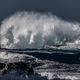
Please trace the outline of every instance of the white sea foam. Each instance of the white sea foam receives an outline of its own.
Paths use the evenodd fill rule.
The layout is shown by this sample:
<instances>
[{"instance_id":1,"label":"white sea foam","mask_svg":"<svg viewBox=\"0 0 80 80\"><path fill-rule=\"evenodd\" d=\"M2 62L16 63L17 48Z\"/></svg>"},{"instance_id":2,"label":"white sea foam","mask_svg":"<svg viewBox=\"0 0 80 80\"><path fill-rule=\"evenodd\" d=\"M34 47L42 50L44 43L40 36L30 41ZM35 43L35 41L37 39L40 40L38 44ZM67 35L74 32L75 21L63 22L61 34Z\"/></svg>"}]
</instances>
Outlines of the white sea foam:
<instances>
[{"instance_id":1,"label":"white sea foam","mask_svg":"<svg viewBox=\"0 0 80 80\"><path fill-rule=\"evenodd\" d=\"M24 11L22 12L18 12L11 16L3 20L1 26L1 45L2 47L11 48L23 48L21 49L28 48L42 48L48 46L64 45L68 45L75 44L71 46L74 46L78 44L79 49L80 47L80 25L79 23L69 22L63 20L53 15L49 14L44 14L32 12L28 12Z\"/></svg>"}]
</instances>

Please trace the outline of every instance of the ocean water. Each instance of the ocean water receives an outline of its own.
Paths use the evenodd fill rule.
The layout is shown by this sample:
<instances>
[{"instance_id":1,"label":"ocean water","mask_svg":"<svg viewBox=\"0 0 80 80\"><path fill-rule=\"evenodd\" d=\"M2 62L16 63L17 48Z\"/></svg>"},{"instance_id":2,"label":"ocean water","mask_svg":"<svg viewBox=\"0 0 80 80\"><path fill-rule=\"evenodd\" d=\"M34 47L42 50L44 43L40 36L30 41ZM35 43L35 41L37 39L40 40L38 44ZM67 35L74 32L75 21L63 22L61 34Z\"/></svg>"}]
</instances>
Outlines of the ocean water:
<instances>
[{"instance_id":1,"label":"ocean water","mask_svg":"<svg viewBox=\"0 0 80 80\"><path fill-rule=\"evenodd\" d=\"M18 12L7 18L3 20L1 25L0 28L0 63L7 63L5 64L20 62L24 62L26 65L27 63L31 65L34 71L34 73L30 75L24 72L26 71L15 69L17 70L13 70L13 67L4 74L1 74L2 73L2 69L0 70L0 80L80 80L80 76L79 78L80 72L80 23L78 22L71 22L65 21L61 19L54 15L50 14L43 14L34 12L30 12L22 11L23 12ZM19 68L21 67L23 66L19 66Z\"/></svg>"},{"instance_id":2,"label":"ocean water","mask_svg":"<svg viewBox=\"0 0 80 80\"><path fill-rule=\"evenodd\" d=\"M27 49L23 50L22 48L22 50L16 49L18 50L10 49L6 49L2 48L4 49L0 49L1 53L0 51L0 57L4 63L4 59L7 63L10 63L11 61L11 63L24 61L27 65L27 63L31 64L34 70L34 73L32 75L28 75L28 74L24 72L21 74L20 75L20 71L14 70L9 71L5 74L0 76L0 79L3 80L7 79L8 80L19 80L17 79L22 80L58 80L56 79L65 80L78 80L80 79L79 74L80 76L80 63L79 56L77 53L76 55L72 54L68 54L68 50L65 51L67 52L66 54L64 50L59 50L59 52L58 53L54 53L55 50L53 49L44 49L46 50L45 52L40 50L41 49ZM48 50L52 52L50 53L51 52L46 53ZM43 57L44 56L46 57Z\"/></svg>"}]
</instances>

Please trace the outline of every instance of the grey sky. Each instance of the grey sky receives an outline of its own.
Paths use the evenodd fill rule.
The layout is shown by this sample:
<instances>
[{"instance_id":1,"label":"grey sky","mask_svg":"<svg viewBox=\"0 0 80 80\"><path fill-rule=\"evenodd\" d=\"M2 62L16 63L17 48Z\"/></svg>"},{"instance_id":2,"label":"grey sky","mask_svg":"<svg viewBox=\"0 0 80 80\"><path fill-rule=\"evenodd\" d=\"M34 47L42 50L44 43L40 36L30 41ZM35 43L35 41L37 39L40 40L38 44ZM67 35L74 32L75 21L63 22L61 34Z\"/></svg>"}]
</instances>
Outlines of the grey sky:
<instances>
[{"instance_id":1,"label":"grey sky","mask_svg":"<svg viewBox=\"0 0 80 80\"><path fill-rule=\"evenodd\" d=\"M30 11L45 12L52 12L53 14L58 16L64 19L74 21L79 21L80 23L80 0L0 0L0 21L7 17L8 16L16 12L16 11L25 10Z\"/></svg>"}]
</instances>

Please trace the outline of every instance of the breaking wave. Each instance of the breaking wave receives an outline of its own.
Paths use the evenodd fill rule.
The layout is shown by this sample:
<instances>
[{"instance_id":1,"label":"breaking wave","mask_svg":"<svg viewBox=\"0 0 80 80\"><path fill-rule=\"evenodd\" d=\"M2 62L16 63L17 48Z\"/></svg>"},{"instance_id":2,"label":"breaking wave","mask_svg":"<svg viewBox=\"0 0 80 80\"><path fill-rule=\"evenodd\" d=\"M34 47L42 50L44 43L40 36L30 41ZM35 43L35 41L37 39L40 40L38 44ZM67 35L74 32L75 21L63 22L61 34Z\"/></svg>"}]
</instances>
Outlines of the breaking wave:
<instances>
[{"instance_id":1,"label":"breaking wave","mask_svg":"<svg viewBox=\"0 0 80 80\"><path fill-rule=\"evenodd\" d=\"M3 20L1 26L1 31L0 35L1 39L1 47L10 48L18 48L16 49L22 48L20 49L29 48L40 48L51 47L49 46L54 47L59 45L60 46L76 47L80 48L80 23L74 22L76 23L72 22L65 21L51 14L43 14L34 12L30 12L22 11L23 12L18 12L11 16Z\"/></svg>"}]
</instances>

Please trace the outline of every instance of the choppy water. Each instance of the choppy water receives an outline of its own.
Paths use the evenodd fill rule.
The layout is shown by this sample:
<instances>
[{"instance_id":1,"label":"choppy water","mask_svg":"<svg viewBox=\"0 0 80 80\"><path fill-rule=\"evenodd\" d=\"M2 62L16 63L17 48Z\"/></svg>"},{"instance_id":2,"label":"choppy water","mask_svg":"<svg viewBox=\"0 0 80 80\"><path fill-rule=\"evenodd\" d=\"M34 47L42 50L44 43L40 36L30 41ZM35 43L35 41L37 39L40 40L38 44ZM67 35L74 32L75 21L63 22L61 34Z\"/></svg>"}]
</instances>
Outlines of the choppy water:
<instances>
[{"instance_id":1,"label":"choppy water","mask_svg":"<svg viewBox=\"0 0 80 80\"><path fill-rule=\"evenodd\" d=\"M27 62L31 64L34 70L35 74L31 75L28 75L24 73L20 75L19 73L20 72L15 70L11 71L10 71L4 75L0 75L0 80L38 80L54 80L54 78L59 78L65 80L80 80L80 76L79 78L80 72L80 23L78 22L71 22L65 21L61 19L56 16L49 14L44 14L32 12L28 12L24 11L22 12L18 12L2 21L2 23L0 27L0 47L3 47L1 48L0 49L0 62L2 58L6 63L7 59L9 64L11 62L24 61L26 64Z\"/></svg>"},{"instance_id":2,"label":"choppy water","mask_svg":"<svg viewBox=\"0 0 80 80\"><path fill-rule=\"evenodd\" d=\"M65 50L67 51L63 50L57 49L57 51L54 49L31 49L33 50L29 49L23 50L19 49L13 50L15 49L1 49L0 55L1 59L2 59L2 58L11 60L12 58L13 63L15 60L15 62L19 60L20 58L20 60L24 60L25 56L26 57L26 61L24 62L30 62L34 69L35 73L35 74L28 76L28 75L23 73L22 75L19 75L19 72L15 71L12 71L4 75L1 75L0 78L2 80L6 80L4 79L9 80L52 80L52 79L54 80L54 78L58 78L67 80L71 79L69 80L78 80L80 79L79 74L80 76L80 65L79 61L80 63L79 58L79 50ZM73 53L74 54L69 54L69 53ZM17 59L15 58L18 57Z\"/></svg>"}]
</instances>

